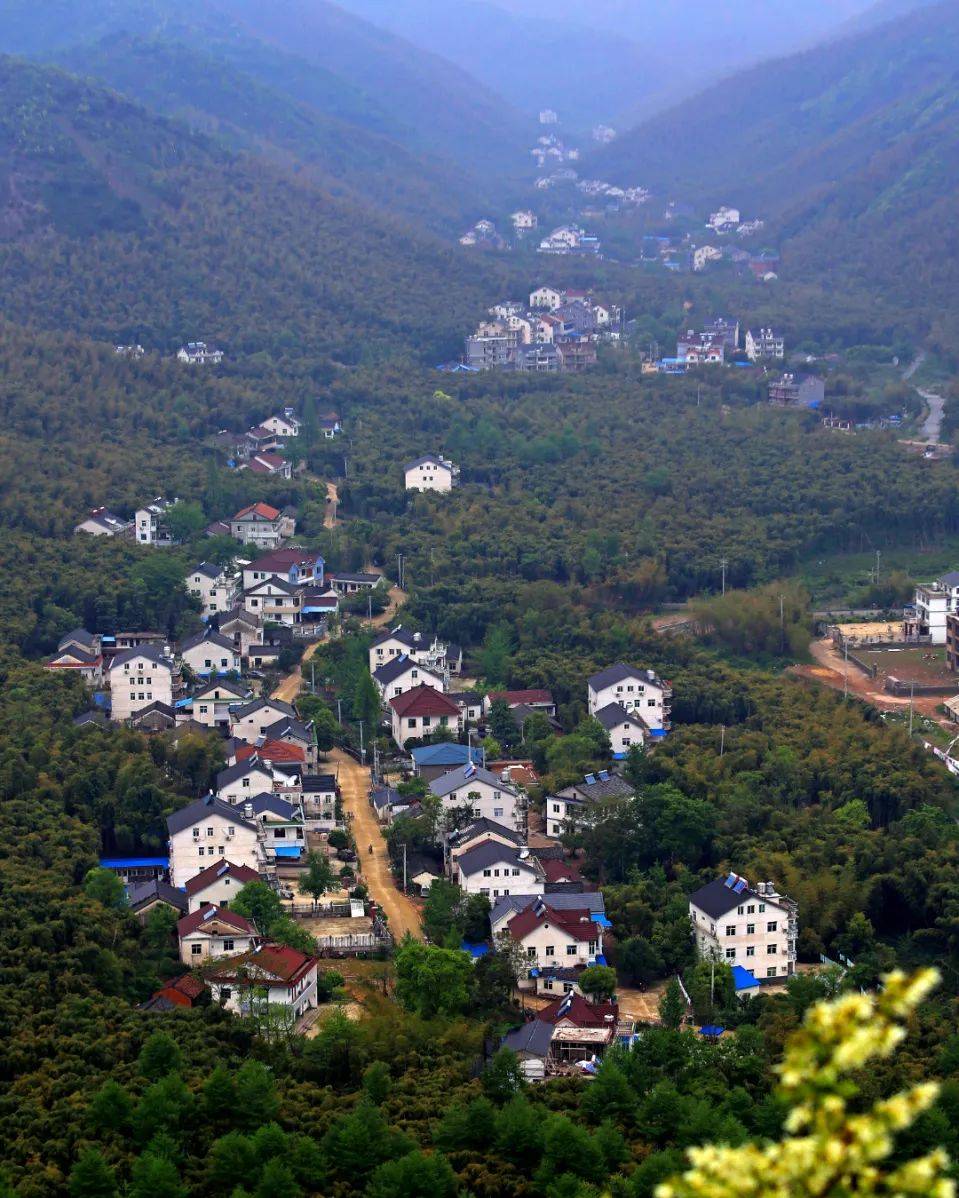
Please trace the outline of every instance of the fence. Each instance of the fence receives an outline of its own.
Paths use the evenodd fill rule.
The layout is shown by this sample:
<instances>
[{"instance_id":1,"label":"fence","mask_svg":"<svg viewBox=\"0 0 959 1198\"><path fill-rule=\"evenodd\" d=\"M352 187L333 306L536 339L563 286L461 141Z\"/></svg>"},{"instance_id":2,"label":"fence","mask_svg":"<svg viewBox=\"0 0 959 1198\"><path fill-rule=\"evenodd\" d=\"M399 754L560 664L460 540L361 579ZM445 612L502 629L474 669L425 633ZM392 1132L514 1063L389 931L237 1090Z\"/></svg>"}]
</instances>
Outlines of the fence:
<instances>
[{"instance_id":1,"label":"fence","mask_svg":"<svg viewBox=\"0 0 959 1198\"><path fill-rule=\"evenodd\" d=\"M851 662L867 674L870 678L875 679L878 672L878 666L864 661L852 652L847 652L845 656Z\"/></svg>"},{"instance_id":2,"label":"fence","mask_svg":"<svg viewBox=\"0 0 959 1198\"><path fill-rule=\"evenodd\" d=\"M350 903L320 905L314 906L310 904L293 904L285 911L297 918L340 918L352 916L352 909Z\"/></svg>"},{"instance_id":3,"label":"fence","mask_svg":"<svg viewBox=\"0 0 959 1198\"><path fill-rule=\"evenodd\" d=\"M959 681L947 683L931 683L921 684L910 681L905 681L889 675L886 679L884 688L888 693L900 697L911 696L915 697L950 696L955 696L959 687Z\"/></svg>"}]
</instances>

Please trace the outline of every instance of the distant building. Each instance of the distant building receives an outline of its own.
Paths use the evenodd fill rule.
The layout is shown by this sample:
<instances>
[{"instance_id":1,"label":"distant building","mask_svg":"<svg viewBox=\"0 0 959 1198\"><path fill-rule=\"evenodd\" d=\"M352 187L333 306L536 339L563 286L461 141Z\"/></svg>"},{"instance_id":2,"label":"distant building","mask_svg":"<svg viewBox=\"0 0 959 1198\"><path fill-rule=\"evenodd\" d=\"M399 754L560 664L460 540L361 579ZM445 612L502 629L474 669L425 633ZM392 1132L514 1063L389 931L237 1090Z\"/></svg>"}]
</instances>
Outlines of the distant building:
<instances>
[{"instance_id":1,"label":"distant building","mask_svg":"<svg viewBox=\"0 0 959 1198\"><path fill-rule=\"evenodd\" d=\"M73 529L76 534L84 533L95 536L105 536L110 537L128 535L132 534L133 522L116 515L105 507L98 507L90 511L89 515Z\"/></svg>"},{"instance_id":2,"label":"distant building","mask_svg":"<svg viewBox=\"0 0 959 1198\"><path fill-rule=\"evenodd\" d=\"M459 469L450 461L438 455L427 454L407 464L404 468L405 486L406 490L445 492L451 491L458 481Z\"/></svg>"},{"instance_id":3,"label":"distant building","mask_svg":"<svg viewBox=\"0 0 959 1198\"><path fill-rule=\"evenodd\" d=\"M511 219L514 229L518 232L525 232L531 230L536 229L538 222L536 215L530 210L520 210L511 214Z\"/></svg>"},{"instance_id":4,"label":"distant building","mask_svg":"<svg viewBox=\"0 0 959 1198\"><path fill-rule=\"evenodd\" d=\"M558 114L552 109L547 108L540 111L539 116L539 123L544 126L549 126L558 124L559 120Z\"/></svg>"},{"instance_id":5,"label":"distant building","mask_svg":"<svg viewBox=\"0 0 959 1198\"><path fill-rule=\"evenodd\" d=\"M466 365L478 370L501 369L509 365L512 359L512 353L516 343L516 337L505 334L494 335L474 335L466 338L466 352L465 357Z\"/></svg>"},{"instance_id":6,"label":"distant building","mask_svg":"<svg viewBox=\"0 0 959 1198\"><path fill-rule=\"evenodd\" d=\"M781 360L785 357L784 339L782 335L776 333L770 328L761 328L757 330L747 330L745 341L745 352L750 361L755 362L765 360Z\"/></svg>"},{"instance_id":7,"label":"distant building","mask_svg":"<svg viewBox=\"0 0 959 1198\"><path fill-rule=\"evenodd\" d=\"M192 365L219 365L223 360L224 356L223 351L209 346L205 342L197 341L188 343L178 351L177 357L180 362Z\"/></svg>"},{"instance_id":8,"label":"distant building","mask_svg":"<svg viewBox=\"0 0 959 1198\"><path fill-rule=\"evenodd\" d=\"M791 976L795 971L798 924L798 904L778 893L771 882L759 883L753 890L744 878L731 872L726 878L714 880L691 894L689 900L689 912L698 951L701 959L722 961L734 968L738 966L752 974L758 982Z\"/></svg>"},{"instance_id":9,"label":"distant building","mask_svg":"<svg viewBox=\"0 0 959 1198\"><path fill-rule=\"evenodd\" d=\"M914 605L914 614L904 621L904 634L907 639L927 639L934 645L944 645L947 641L947 617L959 612L959 570L943 574L931 583L918 585L915 590Z\"/></svg>"},{"instance_id":10,"label":"distant building","mask_svg":"<svg viewBox=\"0 0 959 1198\"><path fill-rule=\"evenodd\" d=\"M607 145L616 139L617 133L615 129L605 124L599 124L593 128L592 133L593 140L602 145Z\"/></svg>"},{"instance_id":11,"label":"distant building","mask_svg":"<svg viewBox=\"0 0 959 1198\"><path fill-rule=\"evenodd\" d=\"M741 222L741 214L739 209L723 206L709 216L707 224L717 232L725 231L739 226Z\"/></svg>"},{"instance_id":12,"label":"distant building","mask_svg":"<svg viewBox=\"0 0 959 1198\"><path fill-rule=\"evenodd\" d=\"M824 380L814 375L804 374L784 373L780 378L770 383L768 390L769 403L781 406L790 406L819 407L824 400L825 388Z\"/></svg>"},{"instance_id":13,"label":"distant building","mask_svg":"<svg viewBox=\"0 0 959 1198\"><path fill-rule=\"evenodd\" d=\"M116 356L138 360L144 357L146 352L143 346L137 343L131 344L116 345L114 351Z\"/></svg>"},{"instance_id":14,"label":"distant building","mask_svg":"<svg viewBox=\"0 0 959 1198\"><path fill-rule=\"evenodd\" d=\"M170 529L168 518L170 510L178 504L178 499L167 500L162 497L158 497L150 503L136 511L134 521L134 539L140 544L163 546L170 546L176 543Z\"/></svg>"},{"instance_id":15,"label":"distant building","mask_svg":"<svg viewBox=\"0 0 959 1198\"><path fill-rule=\"evenodd\" d=\"M612 704L617 704L641 718L643 723L651 730L661 732L669 728L672 693L672 687L652 670L635 668L621 663L617 663L591 676L588 682L588 709L591 716Z\"/></svg>"}]
</instances>

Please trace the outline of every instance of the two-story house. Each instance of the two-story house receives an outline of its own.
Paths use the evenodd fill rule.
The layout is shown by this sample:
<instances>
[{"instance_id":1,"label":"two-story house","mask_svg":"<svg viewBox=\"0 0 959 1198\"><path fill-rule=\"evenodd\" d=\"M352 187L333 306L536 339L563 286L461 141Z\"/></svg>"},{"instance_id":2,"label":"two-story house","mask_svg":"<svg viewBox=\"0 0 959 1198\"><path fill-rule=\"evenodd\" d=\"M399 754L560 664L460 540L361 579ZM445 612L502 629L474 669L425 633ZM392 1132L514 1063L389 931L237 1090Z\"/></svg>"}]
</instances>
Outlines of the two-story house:
<instances>
[{"instance_id":1,"label":"two-story house","mask_svg":"<svg viewBox=\"0 0 959 1198\"><path fill-rule=\"evenodd\" d=\"M214 1002L235 1014L244 1016L263 1008L285 1010L296 1020L317 1005L317 958L285 945L267 942L239 955L219 961L204 974Z\"/></svg>"},{"instance_id":2,"label":"two-story house","mask_svg":"<svg viewBox=\"0 0 959 1198\"><path fill-rule=\"evenodd\" d=\"M74 533L111 537L132 535L133 527L132 521L121 518L103 506L91 510L87 517L74 527Z\"/></svg>"},{"instance_id":3,"label":"two-story house","mask_svg":"<svg viewBox=\"0 0 959 1198\"><path fill-rule=\"evenodd\" d=\"M798 930L798 906L794 900L778 893L772 883L758 883L754 890L740 875L730 873L724 878L712 881L689 896L689 913L698 952L702 959L722 961L749 971L758 982L791 976L795 971Z\"/></svg>"},{"instance_id":4,"label":"two-story house","mask_svg":"<svg viewBox=\"0 0 959 1198\"><path fill-rule=\"evenodd\" d=\"M294 547L275 550L243 566L242 573L243 591L250 591L265 581L280 580L294 587L307 585L322 588L325 581L325 559L315 551Z\"/></svg>"},{"instance_id":5,"label":"two-story house","mask_svg":"<svg viewBox=\"0 0 959 1198\"><path fill-rule=\"evenodd\" d=\"M565 788L546 797L545 804L546 831L549 836L559 838L568 830L582 825L589 817L597 802L615 798L628 798L634 793L633 788L623 778L604 769L595 773L587 774L583 782Z\"/></svg>"},{"instance_id":6,"label":"two-story house","mask_svg":"<svg viewBox=\"0 0 959 1198\"><path fill-rule=\"evenodd\" d=\"M291 408L285 408L282 412L271 416L262 422L261 426L282 438L294 438L299 436L301 431L301 423Z\"/></svg>"},{"instance_id":7,"label":"two-story house","mask_svg":"<svg viewBox=\"0 0 959 1198\"><path fill-rule=\"evenodd\" d=\"M669 728L672 693L672 688L652 670L638 669L621 663L617 663L589 677L587 699L590 716L612 704L617 704L640 718L654 736L662 733Z\"/></svg>"},{"instance_id":8,"label":"two-story house","mask_svg":"<svg viewBox=\"0 0 959 1198\"><path fill-rule=\"evenodd\" d=\"M207 629L181 642L179 653L181 661L197 676L208 677L240 672L241 660L232 640L224 635L211 629Z\"/></svg>"},{"instance_id":9,"label":"two-story house","mask_svg":"<svg viewBox=\"0 0 959 1198\"><path fill-rule=\"evenodd\" d=\"M216 783L216 793L218 798L234 806L243 804L258 794L299 789L299 781L302 775L302 767L282 766L263 760L255 750L252 755L238 760L217 774Z\"/></svg>"},{"instance_id":10,"label":"two-story house","mask_svg":"<svg viewBox=\"0 0 959 1198\"><path fill-rule=\"evenodd\" d=\"M188 905L188 914L213 905L222 908L227 908L248 882L258 881L260 876L255 869L223 859L218 861L202 870L187 881L184 888Z\"/></svg>"},{"instance_id":11,"label":"two-story house","mask_svg":"<svg viewBox=\"0 0 959 1198\"><path fill-rule=\"evenodd\" d=\"M643 747L649 730L635 708L631 712L617 702L606 706L593 713L593 717L601 724L609 736L614 759L619 760L625 758L632 747Z\"/></svg>"},{"instance_id":12,"label":"two-story house","mask_svg":"<svg viewBox=\"0 0 959 1198\"><path fill-rule=\"evenodd\" d=\"M188 573L185 580L189 593L200 601L202 614L206 619L212 615L228 612L236 601L238 590L238 577L223 567L207 562L201 562Z\"/></svg>"},{"instance_id":13,"label":"two-story house","mask_svg":"<svg viewBox=\"0 0 959 1198\"><path fill-rule=\"evenodd\" d=\"M246 818L241 811L211 794L171 814L167 819L170 880L172 885L181 888L193 877L215 862L228 860L261 873L267 863L260 842L258 825L253 818Z\"/></svg>"},{"instance_id":14,"label":"two-story house","mask_svg":"<svg viewBox=\"0 0 959 1198\"><path fill-rule=\"evenodd\" d=\"M134 539L140 544L162 546L169 546L175 543L168 520L169 512L180 501L177 499L167 500L162 497L158 497L150 503L136 511L134 521Z\"/></svg>"},{"instance_id":15,"label":"two-story house","mask_svg":"<svg viewBox=\"0 0 959 1198\"><path fill-rule=\"evenodd\" d=\"M551 905L547 896L535 898L531 905L511 918L506 926L506 936L523 952L529 974L519 982L520 988L529 988L535 984L535 975L532 971L560 966L572 968L606 962L603 956L603 926L595 921L592 912L586 907L567 909Z\"/></svg>"},{"instance_id":16,"label":"two-story house","mask_svg":"<svg viewBox=\"0 0 959 1198\"><path fill-rule=\"evenodd\" d=\"M255 945L257 937L255 925L243 916L229 909L207 904L182 917L177 923L177 931L181 961L188 965L199 965L212 959L240 954L247 951Z\"/></svg>"},{"instance_id":17,"label":"two-story house","mask_svg":"<svg viewBox=\"0 0 959 1198\"><path fill-rule=\"evenodd\" d=\"M546 878L541 864L528 848L504 845L492 838L476 844L456 856L453 869L454 878L464 893L484 895L493 898L513 894L544 894Z\"/></svg>"},{"instance_id":18,"label":"two-story house","mask_svg":"<svg viewBox=\"0 0 959 1198\"><path fill-rule=\"evenodd\" d=\"M426 738L440 731L448 731L458 735L461 728L461 715L459 707L446 695L427 685L422 685L388 701L392 735L397 744L403 748L410 740Z\"/></svg>"},{"instance_id":19,"label":"two-story house","mask_svg":"<svg viewBox=\"0 0 959 1198\"><path fill-rule=\"evenodd\" d=\"M180 686L179 672L173 661L162 648L143 646L118 653L111 661L109 673L111 696L111 718L118 723L128 720L138 712L156 703L172 708Z\"/></svg>"},{"instance_id":20,"label":"two-story house","mask_svg":"<svg viewBox=\"0 0 959 1198\"><path fill-rule=\"evenodd\" d=\"M499 777L483 767L469 763L433 780L430 784L430 792L441 801L443 814L449 820L458 812L466 812L466 823L483 818L519 831L523 822L523 805L519 792Z\"/></svg>"},{"instance_id":21,"label":"two-story house","mask_svg":"<svg viewBox=\"0 0 959 1198\"><path fill-rule=\"evenodd\" d=\"M446 681L442 674L428 669L417 661L405 656L394 658L374 671L372 677L383 701L397 697L421 685L428 685L441 692L446 692Z\"/></svg>"},{"instance_id":22,"label":"two-story house","mask_svg":"<svg viewBox=\"0 0 959 1198\"><path fill-rule=\"evenodd\" d=\"M220 679L202 685L192 696L192 720L207 727L222 730L228 730L231 722L230 709L248 704L252 699L252 693L243 683Z\"/></svg>"},{"instance_id":23,"label":"two-story house","mask_svg":"<svg viewBox=\"0 0 959 1198\"><path fill-rule=\"evenodd\" d=\"M250 613L258 616L264 624L274 623L292 626L300 621L303 601L300 589L279 578L273 578L259 583L244 592L243 607Z\"/></svg>"},{"instance_id":24,"label":"two-story house","mask_svg":"<svg viewBox=\"0 0 959 1198\"><path fill-rule=\"evenodd\" d=\"M959 612L959 572L953 571L944 574L931 583L918 585L915 590L914 601L915 614L905 620L904 630L907 639L929 638L929 643L936 645L947 644L947 618Z\"/></svg>"},{"instance_id":25,"label":"two-story house","mask_svg":"<svg viewBox=\"0 0 959 1198\"><path fill-rule=\"evenodd\" d=\"M436 672L444 670L447 666L447 658L448 646L435 638L399 625L378 635L372 643L369 652L369 666L371 673L396 658L405 656L426 666Z\"/></svg>"},{"instance_id":26,"label":"two-story house","mask_svg":"<svg viewBox=\"0 0 959 1198\"><path fill-rule=\"evenodd\" d=\"M297 714L293 706L280 700L260 698L231 712L231 736L253 744L266 733L270 726L283 719L297 719Z\"/></svg>"},{"instance_id":27,"label":"two-story house","mask_svg":"<svg viewBox=\"0 0 959 1198\"><path fill-rule=\"evenodd\" d=\"M404 468L405 486L406 490L448 492L458 483L459 469L450 461L434 454L427 454L407 464Z\"/></svg>"},{"instance_id":28,"label":"two-story house","mask_svg":"<svg viewBox=\"0 0 959 1198\"><path fill-rule=\"evenodd\" d=\"M285 539L293 535L295 528L292 518L286 516L279 510L263 502L258 502L242 509L233 516L229 523L230 535L240 542L251 545L261 550L270 550L279 548Z\"/></svg>"},{"instance_id":29,"label":"two-story house","mask_svg":"<svg viewBox=\"0 0 959 1198\"><path fill-rule=\"evenodd\" d=\"M83 629L75 629L60 639L57 652L45 661L45 668L52 671L61 671L80 677L88 686L97 687L102 683L104 661L100 637Z\"/></svg>"}]
</instances>

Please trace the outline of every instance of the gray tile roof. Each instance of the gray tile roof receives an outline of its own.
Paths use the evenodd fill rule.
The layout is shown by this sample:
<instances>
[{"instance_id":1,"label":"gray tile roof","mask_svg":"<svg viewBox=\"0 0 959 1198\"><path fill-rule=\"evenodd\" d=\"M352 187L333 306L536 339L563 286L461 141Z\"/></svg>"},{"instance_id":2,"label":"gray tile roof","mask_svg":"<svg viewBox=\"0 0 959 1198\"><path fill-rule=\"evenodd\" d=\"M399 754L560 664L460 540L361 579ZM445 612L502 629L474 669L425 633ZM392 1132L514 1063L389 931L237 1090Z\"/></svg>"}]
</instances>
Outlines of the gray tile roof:
<instances>
[{"instance_id":1,"label":"gray tile roof","mask_svg":"<svg viewBox=\"0 0 959 1198\"><path fill-rule=\"evenodd\" d=\"M188 638L181 643L180 650L181 654L203 644L209 644L228 651L232 654L235 650L233 642L225 636L215 631L208 629L204 630Z\"/></svg>"},{"instance_id":2,"label":"gray tile roof","mask_svg":"<svg viewBox=\"0 0 959 1198\"><path fill-rule=\"evenodd\" d=\"M602 892L594 891L580 893L562 892L552 893L545 897L549 905L556 910L588 910L592 914L605 914L605 906ZM510 895L495 899L490 916L491 922L498 922L505 916L512 917L536 902L539 896L531 895Z\"/></svg>"},{"instance_id":3,"label":"gray tile roof","mask_svg":"<svg viewBox=\"0 0 959 1198\"><path fill-rule=\"evenodd\" d=\"M517 847L523 843L523 836L514 830L486 817L482 817L473 821L468 827L457 832L451 839L453 843L460 844L465 843L474 837L486 833L491 833L507 839Z\"/></svg>"},{"instance_id":4,"label":"gray tile roof","mask_svg":"<svg viewBox=\"0 0 959 1198\"><path fill-rule=\"evenodd\" d=\"M553 1026L540 1020L533 1020L506 1034L501 1041L501 1046L506 1047L517 1053L527 1053L533 1056L545 1058L549 1052L554 1032Z\"/></svg>"},{"instance_id":5,"label":"gray tile roof","mask_svg":"<svg viewBox=\"0 0 959 1198\"><path fill-rule=\"evenodd\" d=\"M171 814L167 819L168 832L173 835L198 823L213 814L218 815L243 827L255 828L254 824L244 818L239 810L228 803L212 795L208 795Z\"/></svg>"},{"instance_id":6,"label":"gray tile roof","mask_svg":"<svg viewBox=\"0 0 959 1198\"><path fill-rule=\"evenodd\" d=\"M144 658L158 666L172 670L173 664L160 647L141 645L122 652L114 656L111 663L111 670L123 665L127 662L140 657Z\"/></svg>"},{"instance_id":7,"label":"gray tile roof","mask_svg":"<svg viewBox=\"0 0 959 1198\"><path fill-rule=\"evenodd\" d=\"M242 719L263 709L268 707L280 712L283 716L297 718L295 709L289 704L279 700L259 698L237 709L234 714L236 719Z\"/></svg>"},{"instance_id":8,"label":"gray tile roof","mask_svg":"<svg viewBox=\"0 0 959 1198\"><path fill-rule=\"evenodd\" d=\"M614 703L606 706L594 713L594 717L608 732L624 723L629 723L646 731L646 725L633 713L628 712L622 705Z\"/></svg>"},{"instance_id":9,"label":"gray tile roof","mask_svg":"<svg viewBox=\"0 0 959 1198\"><path fill-rule=\"evenodd\" d=\"M161 901L185 914L188 910L188 900L185 892L159 879L154 879L127 887L128 902L131 909L135 912L142 907L152 902Z\"/></svg>"},{"instance_id":10,"label":"gray tile roof","mask_svg":"<svg viewBox=\"0 0 959 1198\"><path fill-rule=\"evenodd\" d=\"M504 783L499 776L480 766L475 766L469 776L465 773L469 767L465 765L433 780L430 784L430 790L436 796L441 798L454 791L472 784L482 782L503 792L515 796L517 791L507 783Z\"/></svg>"},{"instance_id":11,"label":"gray tile roof","mask_svg":"<svg viewBox=\"0 0 959 1198\"><path fill-rule=\"evenodd\" d=\"M460 854L455 862L465 875L470 876L499 863L505 863L511 868L519 868L535 877L540 876L542 871L535 857L530 856L528 850L502 844L493 840L487 840Z\"/></svg>"},{"instance_id":12,"label":"gray tile roof","mask_svg":"<svg viewBox=\"0 0 959 1198\"><path fill-rule=\"evenodd\" d=\"M246 776L256 770L263 772L271 776L271 768L268 763L261 761L258 755L254 754L244 760L226 768L218 773L216 779L217 790L219 790L229 785L234 781Z\"/></svg>"}]
</instances>

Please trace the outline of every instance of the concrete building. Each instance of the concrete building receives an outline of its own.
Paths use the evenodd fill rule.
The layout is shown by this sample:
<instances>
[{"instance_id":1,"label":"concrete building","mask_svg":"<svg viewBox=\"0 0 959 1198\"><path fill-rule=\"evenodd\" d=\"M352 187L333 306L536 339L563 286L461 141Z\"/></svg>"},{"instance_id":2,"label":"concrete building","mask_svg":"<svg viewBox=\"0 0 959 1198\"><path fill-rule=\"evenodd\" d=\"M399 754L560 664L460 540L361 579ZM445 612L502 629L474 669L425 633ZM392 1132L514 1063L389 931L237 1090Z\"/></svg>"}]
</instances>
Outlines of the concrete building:
<instances>
[{"instance_id":1,"label":"concrete building","mask_svg":"<svg viewBox=\"0 0 959 1198\"><path fill-rule=\"evenodd\" d=\"M791 976L795 971L798 924L798 905L786 896L779 894L771 882L760 883L753 889L743 877L731 872L725 878L714 880L693 893L689 900L689 911L698 953L702 959L719 961L748 970L758 982Z\"/></svg>"}]
</instances>

